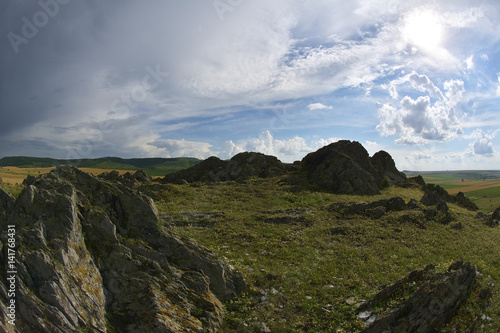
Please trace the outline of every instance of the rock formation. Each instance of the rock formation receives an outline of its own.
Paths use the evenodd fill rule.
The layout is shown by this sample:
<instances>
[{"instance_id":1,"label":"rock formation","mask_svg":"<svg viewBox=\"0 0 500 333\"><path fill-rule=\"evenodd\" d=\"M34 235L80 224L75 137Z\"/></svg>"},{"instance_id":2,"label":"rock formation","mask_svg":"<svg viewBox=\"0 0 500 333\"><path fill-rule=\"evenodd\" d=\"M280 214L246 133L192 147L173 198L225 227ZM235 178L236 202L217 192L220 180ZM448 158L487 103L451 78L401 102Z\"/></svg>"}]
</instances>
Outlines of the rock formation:
<instances>
[{"instance_id":1,"label":"rock formation","mask_svg":"<svg viewBox=\"0 0 500 333\"><path fill-rule=\"evenodd\" d=\"M289 168L275 157L254 152L244 152L236 155L228 161L225 161L213 156L194 166L165 176L163 181L167 183L200 182L215 182L237 180L246 179L252 177L259 177L263 178L282 175L286 173Z\"/></svg>"},{"instance_id":2,"label":"rock formation","mask_svg":"<svg viewBox=\"0 0 500 333\"><path fill-rule=\"evenodd\" d=\"M393 182L403 181L406 177L396 169L394 162L388 153L384 152L380 152L370 158L368 153L362 145L358 142L352 142L347 140L343 140L324 147L315 152L309 154L302 160L301 164L311 181L325 189L335 193L348 194L356 194L373 195L378 194L383 187L388 184L386 177Z\"/></svg>"},{"instance_id":3,"label":"rock formation","mask_svg":"<svg viewBox=\"0 0 500 333\"><path fill-rule=\"evenodd\" d=\"M119 332L195 332L216 331L222 320L222 302L232 299L244 289L243 279L212 252L190 240L160 229L157 210L150 198L119 183L103 180L69 166L61 166L46 175L31 179L17 200L0 189L0 229L5 230L8 225L15 225L17 260L16 313L15 326L7 326L7 332L107 332L113 329ZM1 254L0 281L0 315L3 323L7 323L6 264L7 243L4 236L0 241Z\"/></svg>"},{"instance_id":4,"label":"rock formation","mask_svg":"<svg viewBox=\"0 0 500 333\"><path fill-rule=\"evenodd\" d=\"M395 163L390 154L384 151L380 151L376 153L371 157L371 162L376 169L385 177L389 178L393 183L397 183L402 182L406 180L406 175L398 170L395 165Z\"/></svg>"},{"instance_id":5,"label":"rock formation","mask_svg":"<svg viewBox=\"0 0 500 333\"><path fill-rule=\"evenodd\" d=\"M424 189L425 193L421 200L421 203L428 206L436 205L442 202L453 203L472 211L477 211L478 207L466 197L461 191L455 195L451 195L444 189L441 186L433 184L425 184Z\"/></svg>"},{"instance_id":6,"label":"rock formation","mask_svg":"<svg viewBox=\"0 0 500 333\"><path fill-rule=\"evenodd\" d=\"M469 263L464 264L461 260L452 264L446 273L436 273L434 265L429 265L425 269L412 272L406 277L383 289L369 301L361 305L357 310L359 317L371 322L370 326L361 332L363 333L394 332L437 332L457 311L460 306L469 296L474 286L476 279L476 268ZM373 313L375 308L385 313ZM394 302L399 300L399 304L394 307ZM389 309L385 308L389 305Z\"/></svg>"},{"instance_id":7,"label":"rock formation","mask_svg":"<svg viewBox=\"0 0 500 333\"><path fill-rule=\"evenodd\" d=\"M193 167L165 176L163 181L167 183L215 182L246 179L252 177L259 177L264 178L276 176L287 175L280 183L294 185L296 189L306 189L310 182L335 193L350 194L362 194L371 195L378 194L380 189L391 184L404 181L406 176L398 171L392 158L386 151L380 151L370 158L369 154L360 143L343 140L324 147L315 152L308 154L303 160L292 165L282 163L276 157L253 152L245 152L236 155L228 161L223 161L216 157L211 157Z\"/></svg>"}]
</instances>

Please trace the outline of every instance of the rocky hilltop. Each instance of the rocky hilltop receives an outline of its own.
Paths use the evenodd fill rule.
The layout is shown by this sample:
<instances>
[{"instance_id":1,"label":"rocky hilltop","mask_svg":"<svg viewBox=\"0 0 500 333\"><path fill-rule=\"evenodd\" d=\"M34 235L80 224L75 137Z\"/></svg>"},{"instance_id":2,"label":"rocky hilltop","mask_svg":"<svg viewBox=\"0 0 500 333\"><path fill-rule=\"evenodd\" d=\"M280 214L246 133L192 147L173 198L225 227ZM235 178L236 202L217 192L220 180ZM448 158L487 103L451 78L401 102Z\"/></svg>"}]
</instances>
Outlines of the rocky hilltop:
<instances>
[{"instance_id":1,"label":"rocky hilltop","mask_svg":"<svg viewBox=\"0 0 500 333\"><path fill-rule=\"evenodd\" d=\"M365 148L359 142L353 141L343 140L324 147L315 152L309 154L302 160L301 164L306 171L310 180L322 187L335 193L346 194L358 194L371 195L378 194L381 189L390 183L403 182L407 177L402 173L398 171L392 158L387 152L383 151L378 152L371 159Z\"/></svg>"},{"instance_id":2,"label":"rocky hilltop","mask_svg":"<svg viewBox=\"0 0 500 333\"><path fill-rule=\"evenodd\" d=\"M303 183L307 181L311 184L321 187L334 193L371 195L378 194L382 188L392 183L403 182L406 178L405 174L398 171L392 158L387 152L383 151L378 152L371 157L363 146L359 142L343 140L324 147L315 152L308 154L303 160L292 165L283 163L275 157L253 152L246 152L235 155L231 160L225 161L215 157L211 157L197 165L166 176L163 181L167 183L215 182L246 179L250 177L259 177L263 178L293 174L287 179L297 183Z\"/></svg>"},{"instance_id":3,"label":"rocky hilltop","mask_svg":"<svg viewBox=\"0 0 500 333\"><path fill-rule=\"evenodd\" d=\"M266 155L261 153L251 152L244 152L236 155L228 161L222 160L217 157L213 156L194 166L165 176L163 181L167 183L218 182L245 179L251 177L259 177L263 178L282 175L291 169L274 156Z\"/></svg>"},{"instance_id":4,"label":"rocky hilltop","mask_svg":"<svg viewBox=\"0 0 500 333\"><path fill-rule=\"evenodd\" d=\"M48 174L27 180L25 188L17 200L0 189L0 226L3 231L10 225L15 226L16 264L16 310L15 325L0 325L0 332L175 332L186 331L195 332L216 331L222 320L222 301L231 300L245 289L243 278L212 252L191 240L159 229L157 209L150 198L120 183L104 180L69 166L60 166ZM1 238L0 316L3 324L8 322L7 271L7 239Z\"/></svg>"}]
</instances>

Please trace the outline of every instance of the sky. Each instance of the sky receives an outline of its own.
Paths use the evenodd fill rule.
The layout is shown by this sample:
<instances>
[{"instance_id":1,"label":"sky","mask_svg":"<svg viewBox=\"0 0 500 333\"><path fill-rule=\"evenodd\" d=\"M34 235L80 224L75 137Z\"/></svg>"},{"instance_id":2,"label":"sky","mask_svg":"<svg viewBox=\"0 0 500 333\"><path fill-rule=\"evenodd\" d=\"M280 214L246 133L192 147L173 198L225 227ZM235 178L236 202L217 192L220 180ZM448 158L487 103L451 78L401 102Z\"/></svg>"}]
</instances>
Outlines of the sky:
<instances>
[{"instance_id":1,"label":"sky","mask_svg":"<svg viewBox=\"0 0 500 333\"><path fill-rule=\"evenodd\" d=\"M330 143L343 139L360 142L371 155L380 150L391 153L399 170L441 170L500 169L500 2L496 0L401 1L391 0L189 0L110 1L86 0L3 0L0 5L0 156L30 156L72 159L104 157L194 157L202 159L212 156L227 159L242 151L255 151L276 156L283 162L292 162Z\"/></svg>"}]
</instances>

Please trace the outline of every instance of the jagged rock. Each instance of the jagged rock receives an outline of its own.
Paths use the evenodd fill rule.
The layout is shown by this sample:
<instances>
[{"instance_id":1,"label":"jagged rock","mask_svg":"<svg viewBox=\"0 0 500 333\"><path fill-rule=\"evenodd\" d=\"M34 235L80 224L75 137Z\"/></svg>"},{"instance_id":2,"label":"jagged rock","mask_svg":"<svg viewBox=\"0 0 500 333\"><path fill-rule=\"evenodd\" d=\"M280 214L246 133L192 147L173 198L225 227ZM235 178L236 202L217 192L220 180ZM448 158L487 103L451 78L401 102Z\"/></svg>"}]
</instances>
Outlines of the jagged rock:
<instances>
[{"instance_id":1,"label":"jagged rock","mask_svg":"<svg viewBox=\"0 0 500 333\"><path fill-rule=\"evenodd\" d=\"M6 218L14 207L15 203L15 198L10 194L6 192L1 188L0 189L0 222Z\"/></svg>"},{"instance_id":2,"label":"jagged rock","mask_svg":"<svg viewBox=\"0 0 500 333\"><path fill-rule=\"evenodd\" d=\"M499 226L500 218L500 207L496 209L495 210L485 223L487 226L491 227L495 227Z\"/></svg>"},{"instance_id":3,"label":"jagged rock","mask_svg":"<svg viewBox=\"0 0 500 333\"><path fill-rule=\"evenodd\" d=\"M472 202L461 192L454 196L451 195L444 189L441 186L433 184L427 184L425 187L425 193L421 200L421 203L427 206L435 205L443 201L449 203L453 203L470 210L475 211L479 208Z\"/></svg>"},{"instance_id":4,"label":"jagged rock","mask_svg":"<svg viewBox=\"0 0 500 333\"><path fill-rule=\"evenodd\" d=\"M500 220L500 207L498 208L496 208L494 212L492 214L490 218L492 220Z\"/></svg>"},{"instance_id":5,"label":"jagged rock","mask_svg":"<svg viewBox=\"0 0 500 333\"><path fill-rule=\"evenodd\" d=\"M404 181L396 184L397 187L406 188L415 188L425 190L426 184L422 176L418 174L418 176L408 178Z\"/></svg>"},{"instance_id":6,"label":"jagged rock","mask_svg":"<svg viewBox=\"0 0 500 333\"><path fill-rule=\"evenodd\" d=\"M390 154L384 151L380 151L371 156L371 161L374 167L378 170L380 174L390 179L392 183L398 183L406 181L406 175L398 170L395 165L395 163Z\"/></svg>"},{"instance_id":7,"label":"jagged rock","mask_svg":"<svg viewBox=\"0 0 500 333\"><path fill-rule=\"evenodd\" d=\"M378 219L382 217L386 212L386 208L383 206L376 206L378 207L367 209L365 212L367 216L373 219Z\"/></svg>"},{"instance_id":8,"label":"jagged rock","mask_svg":"<svg viewBox=\"0 0 500 333\"><path fill-rule=\"evenodd\" d=\"M410 294L395 308L389 308L376 319L369 327L361 332L366 333L391 332L437 332L457 311L460 306L469 296L474 286L476 279L476 268L469 263L464 264L460 261L451 265L447 273L434 273L435 266L431 265L422 270L412 272L406 277L383 289L372 299L358 307L357 312L362 313L370 312L371 316L374 308L384 308L384 304L390 306L393 302L402 298L406 294Z\"/></svg>"},{"instance_id":9,"label":"jagged rock","mask_svg":"<svg viewBox=\"0 0 500 333\"><path fill-rule=\"evenodd\" d=\"M347 140L343 140L324 147L315 152L308 154L301 162L302 166L307 173L310 180L327 190L337 193L348 194L358 194L373 195L378 194L383 185L384 175L372 165L368 152L364 148L359 142L352 142Z\"/></svg>"},{"instance_id":10,"label":"jagged rock","mask_svg":"<svg viewBox=\"0 0 500 333\"><path fill-rule=\"evenodd\" d=\"M109 325L121 332L161 332L190 331L194 332L215 331L221 322L223 312L221 301L231 300L244 289L244 283L240 275L234 272L212 252L190 240L159 229L157 210L150 198L122 184L105 181L70 166L60 166L50 173L31 180L0 224L3 231L10 224L16 225L17 247L17 309L16 324L10 332L106 332ZM0 300L0 315L5 323L6 305L4 298ZM0 193L0 202L12 205L12 200ZM0 290L5 290L5 279L0 280ZM2 239L0 245L7 243Z\"/></svg>"},{"instance_id":11,"label":"jagged rock","mask_svg":"<svg viewBox=\"0 0 500 333\"><path fill-rule=\"evenodd\" d=\"M400 197L394 197L390 199L389 200L385 206L388 211L402 211L406 208L406 204L404 200Z\"/></svg>"},{"instance_id":12,"label":"jagged rock","mask_svg":"<svg viewBox=\"0 0 500 333\"><path fill-rule=\"evenodd\" d=\"M434 192L426 192L423 196L420 201L420 203L426 206L434 206L442 202L444 202L444 200L438 193Z\"/></svg>"},{"instance_id":13,"label":"jagged rock","mask_svg":"<svg viewBox=\"0 0 500 333\"><path fill-rule=\"evenodd\" d=\"M401 211L405 209L406 205L404 201L401 197L394 197L390 199L383 199L367 203L334 203L329 206L327 210L338 212L344 215L365 215L371 218L376 219L380 218L387 212L397 211Z\"/></svg>"},{"instance_id":14,"label":"jagged rock","mask_svg":"<svg viewBox=\"0 0 500 333\"><path fill-rule=\"evenodd\" d=\"M418 201L414 199L410 199L406 205L409 209L415 209L419 207L419 205Z\"/></svg>"},{"instance_id":15,"label":"jagged rock","mask_svg":"<svg viewBox=\"0 0 500 333\"><path fill-rule=\"evenodd\" d=\"M264 178L283 175L290 169L275 157L254 152L244 152L236 155L228 161L223 161L216 157L211 157L192 167L167 175L163 178L163 182L170 183L176 183L180 184L187 180L188 183L197 182L216 182L238 180L254 177L259 177Z\"/></svg>"},{"instance_id":16,"label":"jagged rock","mask_svg":"<svg viewBox=\"0 0 500 333\"><path fill-rule=\"evenodd\" d=\"M439 202L436 206L437 211L441 212L446 214L447 212L448 214L449 208L446 202L442 201L443 202Z\"/></svg>"},{"instance_id":17,"label":"jagged rock","mask_svg":"<svg viewBox=\"0 0 500 333\"><path fill-rule=\"evenodd\" d=\"M120 175L118 171L105 172L97 176L105 180L113 182L119 182L125 185L130 186L136 186L141 184L148 183L152 180L152 177L148 175L144 170L141 169L132 174L128 172L122 175Z\"/></svg>"},{"instance_id":18,"label":"jagged rock","mask_svg":"<svg viewBox=\"0 0 500 333\"><path fill-rule=\"evenodd\" d=\"M473 211L477 211L478 209L477 205L472 202L469 198L465 197L464 193L462 192L458 192L453 198L451 202L458 204L460 206Z\"/></svg>"}]
</instances>

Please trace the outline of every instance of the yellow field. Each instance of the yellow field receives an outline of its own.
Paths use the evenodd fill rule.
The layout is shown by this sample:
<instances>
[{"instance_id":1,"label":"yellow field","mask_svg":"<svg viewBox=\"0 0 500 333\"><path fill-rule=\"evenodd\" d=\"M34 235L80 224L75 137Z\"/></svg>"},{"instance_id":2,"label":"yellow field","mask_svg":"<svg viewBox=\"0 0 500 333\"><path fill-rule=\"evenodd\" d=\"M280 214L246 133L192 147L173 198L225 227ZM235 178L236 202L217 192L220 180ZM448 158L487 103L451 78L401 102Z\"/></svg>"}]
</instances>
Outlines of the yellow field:
<instances>
[{"instance_id":1,"label":"yellow field","mask_svg":"<svg viewBox=\"0 0 500 333\"><path fill-rule=\"evenodd\" d=\"M0 177L3 183L17 184L21 184L25 178L29 175L37 176L43 174L50 172L54 167L44 168L23 168L8 166L6 167L0 167ZM107 172L112 171L107 169L89 168L79 168L80 170L96 175L100 174L107 171ZM135 172L128 170L116 170L121 174L128 172Z\"/></svg>"},{"instance_id":2,"label":"yellow field","mask_svg":"<svg viewBox=\"0 0 500 333\"><path fill-rule=\"evenodd\" d=\"M464 182L460 181L450 182L446 182L446 185L453 185L457 187L447 189L448 193L452 194L456 194L459 192L469 192L474 191L481 190L494 187L500 187L500 181L479 181L467 180Z\"/></svg>"}]
</instances>

